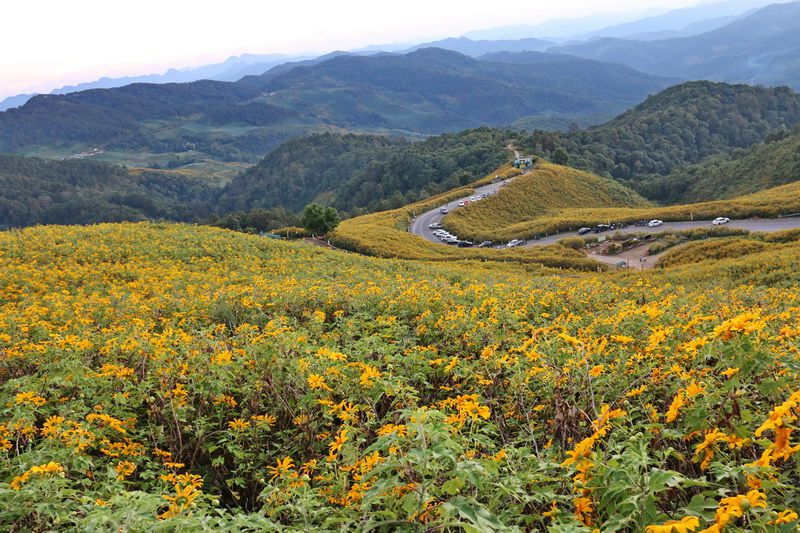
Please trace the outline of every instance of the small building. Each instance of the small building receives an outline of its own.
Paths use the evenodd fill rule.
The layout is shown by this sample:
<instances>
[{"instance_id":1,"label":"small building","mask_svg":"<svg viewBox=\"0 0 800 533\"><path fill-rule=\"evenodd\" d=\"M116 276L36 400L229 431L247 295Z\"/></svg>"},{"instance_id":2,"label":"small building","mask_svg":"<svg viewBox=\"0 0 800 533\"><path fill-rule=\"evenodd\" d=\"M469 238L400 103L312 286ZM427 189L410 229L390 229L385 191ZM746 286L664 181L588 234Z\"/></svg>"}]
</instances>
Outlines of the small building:
<instances>
[{"instance_id":1,"label":"small building","mask_svg":"<svg viewBox=\"0 0 800 533\"><path fill-rule=\"evenodd\" d=\"M528 157L522 157L515 160L513 166L516 168L528 168L533 165L534 158L530 156Z\"/></svg>"}]
</instances>

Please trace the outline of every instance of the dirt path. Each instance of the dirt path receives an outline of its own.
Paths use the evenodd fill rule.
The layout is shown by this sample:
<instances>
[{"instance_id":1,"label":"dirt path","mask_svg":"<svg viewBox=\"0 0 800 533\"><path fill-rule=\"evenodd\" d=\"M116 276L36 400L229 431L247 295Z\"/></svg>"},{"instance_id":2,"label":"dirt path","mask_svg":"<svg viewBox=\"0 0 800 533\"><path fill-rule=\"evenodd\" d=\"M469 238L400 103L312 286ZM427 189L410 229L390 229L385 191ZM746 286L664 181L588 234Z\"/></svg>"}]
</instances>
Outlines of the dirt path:
<instances>
[{"instance_id":1,"label":"dirt path","mask_svg":"<svg viewBox=\"0 0 800 533\"><path fill-rule=\"evenodd\" d=\"M626 263L626 268L649 270L654 268L658 260L669 251L669 249L653 255L646 255L647 248L655 243L647 242L635 247L627 250L615 255L604 255L589 253L588 257L599 262L610 265L615 266L624 260Z\"/></svg>"}]
</instances>

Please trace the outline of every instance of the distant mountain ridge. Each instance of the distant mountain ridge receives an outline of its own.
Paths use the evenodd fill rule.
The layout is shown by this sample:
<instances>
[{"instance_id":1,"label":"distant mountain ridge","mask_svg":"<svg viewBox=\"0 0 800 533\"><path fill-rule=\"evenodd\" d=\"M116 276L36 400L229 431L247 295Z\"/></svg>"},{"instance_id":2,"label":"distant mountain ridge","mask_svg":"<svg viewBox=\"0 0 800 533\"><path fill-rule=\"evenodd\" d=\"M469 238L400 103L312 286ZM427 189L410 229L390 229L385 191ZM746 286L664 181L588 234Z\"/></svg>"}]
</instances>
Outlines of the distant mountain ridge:
<instances>
[{"instance_id":1,"label":"distant mountain ridge","mask_svg":"<svg viewBox=\"0 0 800 533\"><path fill-rule=\"evenodd\" d=\"M574 117L619 112L677 81L645 74L622 66L574 58L555 57L534 65L513 66L503 62L484 61L443 49L422 49L405 55L387 54L369 56L339 55L320 62L312 61L286 67L281 65L259 76L248 76L237 82L200 81L183 84L134 84L119 88L85 91L63 95L39 95L22 107L0 113L0 150L13 151L28 146L57 142L86 143L105 146L111 143L123 149L173 150L187 145L201 151L211 138L202 133L210 119L214 126L270 128L269 139L285 140L289 126L304 128L331 127L435 134L488 125L501 126L538 114ZM169 142L162 132L167 128L178 130L190 123L199 125ZM263 151L270 144L260 141L247 150ZM213 141L218 144L222 138L214 133Z\"/></svg>"},{"instance_id":2,"label":"distant mountain ridge","mask_svg":"<svg viewBox=\"0 0 800 533\"><path fill-rule=\"evenodd\" d=\"M610 38L605 38L590 42L552 48L550 51L621 64L652 74L719 81L774 85L787 85L800 89L800 1L766 7L713 31L690 37L652 41L638 41Z\"/></svg>"}]
</instances>

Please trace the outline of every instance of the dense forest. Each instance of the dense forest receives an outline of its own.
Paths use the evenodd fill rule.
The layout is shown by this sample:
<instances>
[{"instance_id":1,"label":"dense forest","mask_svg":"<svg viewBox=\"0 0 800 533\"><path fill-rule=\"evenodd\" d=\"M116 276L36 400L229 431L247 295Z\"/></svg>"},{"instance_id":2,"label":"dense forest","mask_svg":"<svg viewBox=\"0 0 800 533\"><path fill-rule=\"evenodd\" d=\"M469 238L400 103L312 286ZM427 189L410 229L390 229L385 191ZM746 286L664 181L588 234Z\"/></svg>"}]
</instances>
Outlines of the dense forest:
<instances>
[{"instance_id":1,"label":"dense forest","mask_svg":"<svg viewBox=\"0 0 800 533\"><path fill-rule=\"evenodd\" d=\"M512 134L501 130L480 128L456 134L446 134L415 143L385 136L320 134L289 141L271 153L258 164L240 175L219 194L218 206L221 211L247 210L255 207L266 208L281 206L296 212L312 201L320 201L352 215L360 213L397 207L470 182L490 172L512 156L506 146Z\"/></svg>"},{"instance_id":2,"label":"dense forest","mask_svg":"<svg viewBox=\"0 0 800 533\"><path fill-rule=\"evenodd\" d=\"M0 155L0 228L43 224L83 224L99 222L130 221L161 219L189 221L210 215L209 200L215 186L205 181L173 173L146 171L132 171L120 166L82 160L56 161L5 155Z\"/></svg>"},{"instance_id":3,"label":"dense forest","mask_svg":"<svg viewBox=\"0 0 800 533\"><path fill-rule=\"evenodd\" d=\"M738 148L746 148L765 140L773 131L789 129L800 122L800 95L787 88L768 88L707 82L689 82L663 91L606 124L585 130L577 130L566 133L537 131L521 139L522 145L537 154L550 157L560 148L567 151L569 165L620 180L633 187L650 199L661 201L668 199L669 181L656 178L669 175L686 165L695 164L709 157L726 153Z\"/></svg>"},{"instance_id":4,"label":"dense forest","mask_svg":"<svg viewBox=\"0 0 800 533\"><path fill-rule=\"evenodd\" d=\"M710 158L698 164L683 168L668 176L655 178L646 183L647 187L667 203L690 203L716 199L732 198L800 180L800 125L792 131L778 131L768 137L766 141L747 149L736 149L729 154Z\"/></svg>"},{"instance_id":5,"label":"dense forest","mask_svg":"<svg viewBox=\"0 0 800 533\"><path fill-rule=\"evenodd\" d=\"M254 228L261 231L299 223L298 213L309 203L320 202L351 215L394 207L473 181L499 166L512 156L506 147L511 133L482 127L457 134L449 134L414 143L404 139L385 136L320 134L288 141L223 188L216 182L190 177L179 172L133 169L85 160L54 161L16 156L0 156L0 227L10 227L52 223L68 224L153 219L206 222L234 229Z\"/></svg>"},{"instance_id":6,"label":"dense forest","mask_svg":"<svg viewBox=\"0 0 800 533\"><path fill-rule=\"evenodd\" d=\"M674 80L641 73L627 67L576 58L520 55L513 60L503 56L497 61L483 61L442 49L423 49L404 55L351 56L343 55L320 61L286 65L259 76L248 76L236 83L205 81L182 84L136 84L110 89L97 89L62 95L39 95L21 107L0 113L0 151L18 152L33 146L62 147L77 145L99 146L118 152L178 153L193 150L220 161L255 162L286 139L332 129L364 132L387 131L433 135L483 126L504 126L523 119L532 124L584 123L620 112L649 95L670 85Z\"/></svg>"}]
</instances>

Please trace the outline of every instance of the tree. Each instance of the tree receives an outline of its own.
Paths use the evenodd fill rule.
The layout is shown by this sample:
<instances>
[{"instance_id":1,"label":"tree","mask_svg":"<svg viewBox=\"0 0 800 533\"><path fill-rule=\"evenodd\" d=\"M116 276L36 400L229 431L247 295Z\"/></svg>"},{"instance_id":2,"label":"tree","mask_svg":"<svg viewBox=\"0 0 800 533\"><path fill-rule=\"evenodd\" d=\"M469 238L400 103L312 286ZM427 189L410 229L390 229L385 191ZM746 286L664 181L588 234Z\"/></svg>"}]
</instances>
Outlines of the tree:
<instances>
[{"instance_id":1,"label":"tree","mask_svg":"<svg viewBox=\"0 0 800 533\"><path fill-rule=\"evenodd\" d=\"M554 151L551 157L552 162L559 165L567 165L569 162L569 156L567 152L564 148L559 146Z\"/></svg>"},{"instance_id":2,"label":"tree","mask_svg":"<svg viewBox=\"0 0 800 533\"><path fill-rule=\"evenodd\" d=\"M337 210L331 207L326 207L316 204L310 204L305 207L301 220L302 226L313 234L324 234L329 232L337 226L340 220Z\"/></svg>"}]
</instances>

